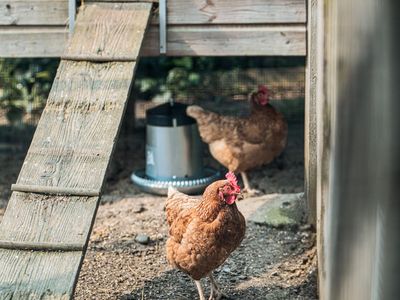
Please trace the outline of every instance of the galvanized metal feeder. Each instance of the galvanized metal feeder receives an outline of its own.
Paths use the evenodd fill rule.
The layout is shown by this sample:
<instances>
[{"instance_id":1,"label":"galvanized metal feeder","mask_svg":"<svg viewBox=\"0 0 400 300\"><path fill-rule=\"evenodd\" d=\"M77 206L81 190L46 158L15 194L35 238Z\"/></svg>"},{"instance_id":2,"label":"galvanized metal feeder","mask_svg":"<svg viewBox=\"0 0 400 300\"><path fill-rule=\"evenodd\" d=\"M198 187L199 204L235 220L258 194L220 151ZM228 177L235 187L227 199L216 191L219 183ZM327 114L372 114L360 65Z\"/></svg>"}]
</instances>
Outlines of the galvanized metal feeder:
<instances>
[{"instance_id":1,"label":"galvanized metal feeder","mask_svg":"<svg viewBox=\"0 0 400 300\"><path fill-rule=\"evenodd\" d=\"M192 118L186 115L186 104L170 102L158 106L152 109L146 110L146 169L140 171L134 172L131 176L132 181L142 190L146 192L162 195L167 195L168 186L172 186L183 192L190 194L201 193L207 185L220 178L220 173L210 168L205 168L203 164L203 153L202 143L199 135L196 121Z\"/></svg>"}]
</instances>

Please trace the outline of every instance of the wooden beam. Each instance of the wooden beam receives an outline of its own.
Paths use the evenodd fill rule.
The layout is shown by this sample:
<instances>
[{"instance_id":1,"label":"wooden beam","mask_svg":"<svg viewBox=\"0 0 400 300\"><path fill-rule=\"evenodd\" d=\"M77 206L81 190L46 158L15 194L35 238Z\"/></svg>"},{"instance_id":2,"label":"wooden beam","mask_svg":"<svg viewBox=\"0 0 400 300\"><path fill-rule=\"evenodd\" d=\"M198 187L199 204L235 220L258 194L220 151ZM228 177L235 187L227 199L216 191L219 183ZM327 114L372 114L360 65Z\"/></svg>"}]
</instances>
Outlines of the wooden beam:
<instances>
[{"instance_id":1,"label":"wooden beam","mask_svg":"<svg viewBox=\"0 0 400 300\"><path fill-rule=\"evenodd\" d=\"M168 15L167 16L168 24L174 25L191 24L258 24L277 23L281 24L288 23L306 23L306 11L305 0L194 0L190 1L186 0L167 0ZM157 18L153 18L153 22L157 22Z\"/></svg>"},{"instance_id":2,"label":"wooden beam","mask_svg":"<svg viewBox=\"0 0 400 300\"><path fill-rule=\"evenodd\" d=\"M0 52L0 57L61 57L68 39L68 30L64 27L54 27L32 26L28 27L22 26L0 26L0 39L1 43Z\"/></svg>"},{"instance_id":3,"label":"wooden beam","mask_svg":"<svg viewBox=\"0 0 400 300\"><path fill-rule=\"evenodd\" d=\"M67 25L68 13L68 1L64 0L0 0L0 25Z\"/></svg>"},{"instance_id":4,"label":"wooden beam","mask_svg":"<svg viewBox=\"0 0 400 300\"><path fill-rule=\"evenodd\" d=\"M308 205L308 222L316 226L317 216L317 206L316 202L317 194L317 164L318 163L317 154L317 93L320 93L322 86L322 70L320 69L321 57L323 46L321 37L321 23L322 19L318 10L319 1L313 0L308 0L307 45L306 68L305 95L305 138L304 142L305 150L305 194Z\"/></svg>"},{"instance_id":5,"label":"wooden beam","mask_svg":"<svg viewBox=\"0 0 400 300\"><path fill-rule=\"evenodd\" d=\"M323 1L317 0L308 0L308 22L307 26L308 30L307 43L308 47L307 52L305 98L305 192L307 199L309 214L308 222L316 226L317 236L318 269L319 293L324 300L326 284L326 271L325 228L325 213L327 201L327 191L329 183L329 154L330 145L329 141L330 133L330 115L327 108L328 104L324 92L324 51L325 47L324 40L324 5Z\"/></svg>"},{"instance_id":6,"label":"wooden beam","mask_svg":"<svg viewBox=\"0 0 400 300\"><path fill-rule=\"evenodd\" d=\"M306 29L304 25L281 25L277 26L265 25L246 25L242 26L226 25L210 26L168 26L168 47L167 55L172 56L241 56L245 55L264 56L270 55L287 56L304 56L306 52ZM57 57L62 55L68 38L68 33L66 29L61 27L0 27L0 40L5 42L0 49L0 57ZM157 26L151 26L146 35L140 56L154 56L159 55L159 39Z\"/></svg>"},{"instance_id":7,"label":"wooden beam","mask_svg":"<svg viewBox=\"0 0 400 300\"><path fill-rule=\"evenodd\" d=\"M305 35L305 26L301 25L281 26L259 25L244 25L240 26L228 25L220 25L218 26L171 26L168 28L167 41L167 55L172 56L261 56L273 55L284 56L290 55L296 56L303 56L306 54ZM159 54L158 27L152 26L146 35L142 51L144 56L154 56Z\"/></svg>"},{"instance_id":8,"label":"wooden beam","mask_svg":"<svg viewBox=\"0 0 400 300\"><path fill-rule=\"evenodd\" d=\"M214 1L206 0L168 0L168 15L167 19L169 25L195 24L264 24L273 23L277 24L292 23L306 23L306 9L305 0L222 0ZM0 25L68 25L68 0L0 0ZM155 13L152 23L158 23L158 18ZM123 2L140 2L136 0L127 0ZM141 2L158 2L150 0ZM113 2L112 0L108 0L105 2ZM97 0L92 2L103 2ZM87 3L92 1L84 1Z\"/></svg>"}]
</instances>

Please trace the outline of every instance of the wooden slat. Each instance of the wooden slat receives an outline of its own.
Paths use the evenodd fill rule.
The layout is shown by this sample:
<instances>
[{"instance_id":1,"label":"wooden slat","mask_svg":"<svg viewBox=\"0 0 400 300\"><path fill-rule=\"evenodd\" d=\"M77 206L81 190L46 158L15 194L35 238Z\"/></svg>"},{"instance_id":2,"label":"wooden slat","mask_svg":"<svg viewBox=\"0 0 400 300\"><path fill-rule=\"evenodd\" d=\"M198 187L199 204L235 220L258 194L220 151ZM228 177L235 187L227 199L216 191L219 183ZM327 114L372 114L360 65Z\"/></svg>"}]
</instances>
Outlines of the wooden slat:
<instances>
[{"instance_id":1,"label":"wooden slat","mask_svg":"<svg viewBox=\"0 0 400 300\"><path fill-rule=\"evenodd\" d=\"M59 243L76 244L85 245L87 236L90 229L98 197L84 197L50 196L26 193L14 192L11 197L0 227L0 241L33 242Z\"/></svg>"},{"instance_id":2,"label":"wooden slat","mask_svg":"<svg viewBox=\"0 0 400 300\"><path fill-rule=\"evenodd\" d=\"M0 0L0 25L66 25L68 16L68 1L64 0Z\"/></svg>"},{"instance_id":3,"label":"wooden slat","mask_svg":"<svg viewBox=\"0 0 400 300\"><path fill-rule=\"evenodd\" d=\"M168 24L205 24L209 23L216 24L255 24L278 23L305 23L306 17L305 0L195 0L191 1L185 0L168 0Z\"/></svg>"},{"instance_id":4,"label":"wooden slat","mask_svg":"<svg viewBox=\"0 0 400 300\"><path fill-rule=\"evenodd\" d=\"M137 41L142 40L146 29L150 14L152 3L127 3L123 4L99 3L100 4L86 5L80 10L79 17L79 22L76 23L75 33L71 39L63 56L68 58L77 59L109 61L114 60L135 60L139 53L141 47L137 47Z\"/></svg>"},{"instance_id":5,"label":"wooden slat","mask_svg":"<svg viewBox=\"0 0 400 300\"><path fill-rule=\"evenodd\" d=\"M168 10L168 24L247 24L288 23L306 23L306 7L305 0L206 0L167 0ZM68 16L68 0L0 0L0 25L66 25ZM127 0L126 2L159 2L152 0L139 1L135 0L131 1ZM157 23L158 19L157 14L154 14L153 23ZM100 1L95 0L86 2L114 2L112 1Z\"/></svg>"},{"instance_id":6,"label":"wooden slat","mask_svg":"<svg viewBox=\"0 0 400 300\"><path fill-rule=\"evenodd\" d=\"M305 55L306 50L305 43L305 27L301 25L299 26L269 26L265 25L253 26L224 26L179 26L169 27L168 34L167 51L167 55L174 56L245 56L278 55L282 56L295 55ZM159 55L158 27L152 26L146 35L142 53L146 56L152 56Z\"/></svg>"},{"instance_id":7,"label":"wooden slat","mask_svg":"<svg viewBox=\"0 0 400 300\"><path fill-rule=\"evenodd\" d=\"M190 0L167 0L167 21L169 25L178 24L246 24L286 23L306 23L306 0ZM157 23L157 17L155 17L152 22ZM91 0L89 1L101 2L97 0Z\"/></svg>"},{"instance_id":8,"label":"wooden slat","mask_svg":"<svg viewBox=\"0 0 400 300\"><path fill-rule=\"evenodd\" d=\"M56 186L54 187L89 189L97 190L101 188L107 165L116 137L118 125L121 120L132 77L134 71L135 63L113 63L95 64L84 62L62 61L60 65L47 102L30 147L36 150L28 153L16 183L23 185ZM78 154L87 149L93 151L93 156ZM45 155L48 148L51 148L50 154ZM77 150L78 156L73 152Z\"/></svg>"},{"instance_id":9,"label":"wooden slat","mask_svg":"<svg viewBox=\"0 0 400 300\"><path fill-rule=\"evenodd\" d=\"M42 27L4 26L0 26L0 39L1 43L0 50L0 57L59 57L63 53L68 37L68 30L64 27Z\"/></svg>"},{"instance_id":10,"label":"wooden slat","mask_svg":"<svg viewBox=\"0 0 400 300\"><path fill-rule=\"evenodd\" d=\"M288 26L284 25L280 26L261 25L255 26L226 26L169 26L167 34L168 40L167 55L172 56L239 56L246 55L265 56L269 55L290 56L304 56L306 52L306 29L304 25ZM63 28L50 28L46 27L34 28L14 28L10 30L0 26L0 41L7 41L0 48L0 57L56 57L61 56L69 33ZM152 56L159 55L159 41L158 30L157 26L151 26L146 35L140 56Z\"/></svg>"},{"instance_id":11,"label":"wooden slat","mask_svg":"<svg viewBox=\"0 0 400 300\"><path fill-rule=\"evenodd\" d=\"M77 267L80 263L81 259L81 252L43 252L21 251L0 249L0 299L29 299L64 300L71 299L71 295L73 291L73 286L70 282L74 282L78 271Z\"/></svg>"}]
</instances>

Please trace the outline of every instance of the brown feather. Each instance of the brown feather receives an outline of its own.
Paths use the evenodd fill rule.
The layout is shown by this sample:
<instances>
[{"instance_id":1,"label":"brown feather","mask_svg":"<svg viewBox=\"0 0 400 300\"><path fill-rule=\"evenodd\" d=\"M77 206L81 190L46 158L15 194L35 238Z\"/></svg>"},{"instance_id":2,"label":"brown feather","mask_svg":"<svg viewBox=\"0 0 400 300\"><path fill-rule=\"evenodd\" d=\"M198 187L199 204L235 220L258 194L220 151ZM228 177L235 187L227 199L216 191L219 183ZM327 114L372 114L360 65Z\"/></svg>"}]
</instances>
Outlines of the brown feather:
<instances>
[{"instance_id":1,"label":"brown feather","mask_svg":"<svg viewBox=\"0 0 400 300\"><path fill-rule=\"evenodd\" d=\"M210 185L206 190L201 200L190 197L182 193L175 191L170 191L166 204L166 211L170 237L167 241L167 258L171 265L183 271L196 280L205 277L213 270L222 264L227 258L240 244L244 237L245 231L245 220L243 216L237 208L236 204L229 205L218 198L218 188L229 183L225 180L220 180Z\"/></svg>"}]
</instances>

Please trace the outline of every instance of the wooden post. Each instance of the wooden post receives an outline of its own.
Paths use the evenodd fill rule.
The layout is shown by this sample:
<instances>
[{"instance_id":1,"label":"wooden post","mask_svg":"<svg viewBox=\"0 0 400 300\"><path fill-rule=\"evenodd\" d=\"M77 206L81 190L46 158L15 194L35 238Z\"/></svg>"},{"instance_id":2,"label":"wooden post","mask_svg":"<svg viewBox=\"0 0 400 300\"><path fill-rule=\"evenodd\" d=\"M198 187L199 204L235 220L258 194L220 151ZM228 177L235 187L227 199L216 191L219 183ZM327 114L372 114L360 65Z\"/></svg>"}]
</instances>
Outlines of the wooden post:
<instances>
[{"instance_id":1,"label":"wooden post","mask_svg":"<svg viewBox=\"0 0 400 300\"><path fill-rule=\"evenodd\" d=\"M307 5L307 27L308 31L307 36L307 49L305 114L305 193L308 203L309 215L308 222L316 226L317 234L318 269L319 289L320 296L325 294L326 272L324 230L327 195L329 188L329 180L327 180L329 171L330 141L330 123L329 104L324 94L323 86L324 80L324 0L308 0Z\"/></svg>"},{"instance_id":2,"label":"wooden post","mask_svg":"<svg viewBox=\"0 0 400 300\"><path fill-rule=\"evenodd\" d=\"M399 186L400 162L400 121L398 115L400 108L398 86L398 47L397 42L399 27L394 21L399 8L395 1L355 0L338 0L336 1L324 1L322 9L324 16L322 26L324 33L323 50L323 97L321 103L322 109L318 109L317 127L318 133L318 191L317 195L319 226L319 241L318 245L319 261L320 296L322 300L349 299L396 299L400 292L398 280L400 236L398 231L400 220Z\"/></svg>"},{"instance_id":3,"label":"wooden post","mask_svg":"<svg viewBox=\"0 0 400 300\"><path fill-rule=\"evenodd\" d=\"M317 32L318 28L318 14L317 7L318 1L314 0L308 0L307 5L308 10L307 19L307 45L306 68L305 93L305 131L304 150L305 154L304 158L305 168L305 195L308 205L308 222L311 224L316 225L316 219L317 209L316 205L317 173L317 126L316 119L317 115L316 111L317 101L317 94L316 96L317 87L319 77L317 71L319 57L317 52L319 48L317 47L318 41L318 36Z\"/></svg>"}]
</instances>

